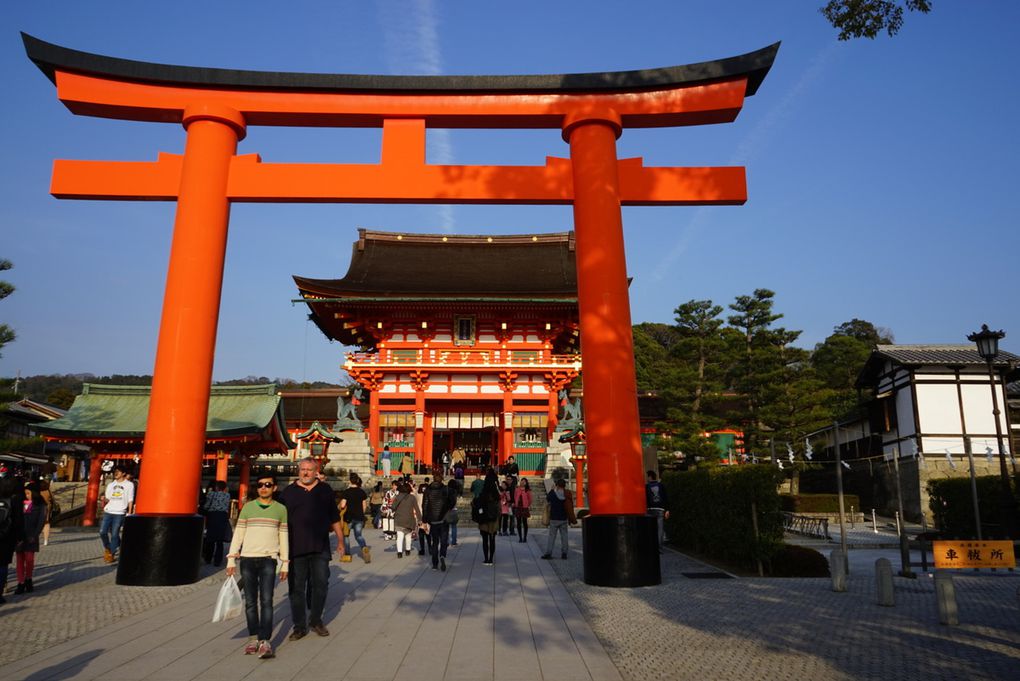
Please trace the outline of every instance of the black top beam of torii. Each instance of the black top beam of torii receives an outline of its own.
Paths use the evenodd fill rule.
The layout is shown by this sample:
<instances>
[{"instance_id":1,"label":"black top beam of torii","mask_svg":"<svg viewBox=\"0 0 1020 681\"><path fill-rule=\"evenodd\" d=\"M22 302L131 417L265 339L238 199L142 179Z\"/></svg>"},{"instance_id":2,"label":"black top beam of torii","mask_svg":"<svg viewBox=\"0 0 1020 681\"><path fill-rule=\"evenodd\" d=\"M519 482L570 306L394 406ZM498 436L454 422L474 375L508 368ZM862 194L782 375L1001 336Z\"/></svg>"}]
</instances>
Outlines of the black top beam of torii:
<instances>
[{"instance_id":1,"label":"black top beam of torii","mask_svg":"<svg viewBox=\"0 0 1020 681\"><path fill-rule=\"evenodd\" d=\"M779 42L749 53L719 60L651 69L570 74L528 75L465 75L409 76L258 71L170 65L117 58L80 51L56 45L22 33L27 55L52 82L57 71L68 71L147 83L283 91L343 91L347 92L400 91L417 93L552 92L592 92L643 89L660 89L692 85L747 75L746 96L754 95L771 67L780 46Z\"/></svg>"}]
</instances>

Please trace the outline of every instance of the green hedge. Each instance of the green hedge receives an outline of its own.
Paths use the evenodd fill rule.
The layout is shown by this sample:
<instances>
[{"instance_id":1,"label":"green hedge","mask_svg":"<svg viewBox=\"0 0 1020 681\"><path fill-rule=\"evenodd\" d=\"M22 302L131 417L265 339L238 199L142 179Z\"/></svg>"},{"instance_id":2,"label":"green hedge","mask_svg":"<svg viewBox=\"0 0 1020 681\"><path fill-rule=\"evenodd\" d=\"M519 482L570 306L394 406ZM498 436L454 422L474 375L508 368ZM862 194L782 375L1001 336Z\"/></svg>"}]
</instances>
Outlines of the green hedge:
<instances>
[{"instance_id":1,"label":"green hedge","mask_svg":"<svg viewBox=\"0 0 1020 681\"><path fill-rule=\"evenodd\" d=\"M725 560L751 566L756 558L768 561L783 543L783 525L777 488L783 473L769 464L715 467L665 474L662 479L668 491L671 516L666 525L669 538L679 546ZM752 523L751 502L756 503L759 537L755 542Z\"/></svg>"},{"instance_id":2,"label":"green hedge","mask_svg":"<svg viewBox=\"0 0 1020 681\"><path fill-rule=\"evenodd\" d=\"M775 577L830 577L828 561L821 553L812 548L795 545L783 545L769 560L770 574Z\"/></svg>"},{"instance_id":3,"label":"green hedge","mask_svg":"<svg viewBox=\"0 0 1020 681\"><path fill-rule=\"evenodd\" d=\"M837 494L809 494L791 495L785 494L780 496L783 511L795 513L839 513L839 498ZM844 494L844 511L849 514L852 507L856 513L861 511L860 498L856 495L850 494Z\"/></svg>"},{"instance_id":4,"label":"green hedge","mask_svg":"<svg viewBox=\"0 0 1020 681\"><path fill-rule=\"evenodd\" d=\"M945 538L975 538L975 526L971 486L969 477L956 477L942 479L932 479L927 482L927 489L929 496L929 507L932 512L936 526ZM1001 509L1002 485L1000 476L981 476L976 478L977 493L984 537L995 536L1006 536L1002 528ZM1017 491L1016 479L1013 483L1014 499Z\"/></svg>"}]
</instances>

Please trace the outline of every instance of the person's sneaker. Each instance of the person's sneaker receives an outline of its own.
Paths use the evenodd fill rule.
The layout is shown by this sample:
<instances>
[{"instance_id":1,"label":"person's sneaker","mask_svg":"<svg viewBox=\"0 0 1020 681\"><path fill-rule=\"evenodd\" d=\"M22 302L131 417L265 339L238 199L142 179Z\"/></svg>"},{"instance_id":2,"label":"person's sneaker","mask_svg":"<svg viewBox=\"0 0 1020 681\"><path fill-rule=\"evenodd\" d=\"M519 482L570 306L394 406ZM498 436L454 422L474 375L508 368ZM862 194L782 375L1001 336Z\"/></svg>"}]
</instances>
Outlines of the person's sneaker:
<instances>
[{"instance_id":1,"label":"person's sneaker","mask_svg":"<svg viewBox=\"0 0 1020 681\"><path fill-rule=\"evenodd\" d=\"M248 639L248 641L244 649L244 654L249 655L257 653L259 646L259 642L254 638Z\"/></svg>"},{"instance_id":2,"label":"person's sneaker","mask_svg":"<svg viewBox=\"0 0 1020 681\"><path fill-rule=\"evenodd\" d=\"M27 593L32 593L34 590L34 586L31 578L25 580L24 586Z\"/></svg>"},{"instance_id":3,"label":"person's sneaker","mask_svg":"<svg viewBox=\"0 0 1020 681\"><path fill-rule=\"evenodd\" d=\"M271 645L269 641L261 641L258 645L258 651L257 655L259 659L268 659L274 657L274 652Z\"/></svg>"},{"instance_id":4,"label":"person's sneaker","mask_svg":"<svg viewBox=\"0 0 1020 681\"><path fill-rule=\"evenodd\" d=\"M446 562L444 557L440 557L440 569L445 572L447 569Z\"/></svg>"},{"instance_id":5,"label":"person's sneaker","mask_svg":"<svg viewBox=\"0 0 1020 681\"><path fill-rule=\"evenodd\" d=\"M288 638L292 641L296 641L299 640L307 635L308 631L305 627L295 627L290 634Z\"/></svg>"},{"instance_id":6,"label":"person's sneaker","mask_svg":"<svg viewBox=\"0 0 1020 681\"><path fill-rule=\"evenodd\" d=\"M562 554L561 555L561 559L565 560L568 559L568 554L564 553Z\"/></svg>"},{"instance_id":7,"label":"person's sneaker","mask_svg":"<svg viewBox=\"0 0 1020 681\"><path fill-rule=\"evenodd\" d=\"M25 593L25 585L22 583L18 583L14 591L14 595L20 595Z\"/></svg>"},{"instance_id":8,"label":"person's sneaker","mask_svg":"<svg viewBox=\"0 0 1020 681\"><path fill-rule=\"evenodd\" d=\"M350 554L345 554L340 558L340 562L347 563L352 562L352 558Z\"/></svg>"},{"instance_id":9,"label":"person's sneaker","mask_svg":"<svg viewBox=\"0 0 1020 681\"><path fill-rule=\"evenodd\" d=\"M311 625L311 630L320 636L325 637L330 635L328 629L321 623Z\"/></svg>"},{"instance_id":10,"label":"person's sneaker","mask_svg":"<svg viewBox=\"0 0 1020 681\"><path fill-rule=\"evenodd\" d=\"M423 550L419 550L418 553L419 556L423 556L425 555L425 551Z\"/></svg>"},{"instance_id":11,"label":"person's sneaker","mask_svg":"<svg viewBox=\"0 0 1020 681\"><path fill-rule=\"evenodd\" d=\"M108 549L104 549L104 561L107 563L114 563L114 558L112 552Z\"/></svg>"},{"instance_id":12,"label":"person's sneaker","mask_svg":"<svg viewBox=\"0 0 1020 681\"><path fill-rule=\"evenodd\" d=\"M363 547L361 550L362 555L365 563L371 563L371 552L369 547Z\"/></svg>"},{"instance_id":13,"label":"person's sneaker","mask_svg":"<svg viewBox=\"0 0 1020 681\"><path fill-rule=\"evenodd\" d=\"M432 565L431 569L434 571L438 571L438 565Z\"/></svg>"},{"instance_id":14,"label":"person's sneaker","mask_svg":"<svg viewBox=\"0 0 1020 681\"><path fill-rule=\"evenodd\" d=\"M552 558L552 555L547 553L541 556L541 559L548 560Z\"/></svg>"},{"instance_id":15,"label":"person's sneaker","mask_svg":"<svg viewBox=\"0 0 1020 681\"><path fill-rule=\"evenodd\" d=\"M403 553L398 551L397 553L397 557L398 559L403 557Z\"/></svg>"}]
</instances>

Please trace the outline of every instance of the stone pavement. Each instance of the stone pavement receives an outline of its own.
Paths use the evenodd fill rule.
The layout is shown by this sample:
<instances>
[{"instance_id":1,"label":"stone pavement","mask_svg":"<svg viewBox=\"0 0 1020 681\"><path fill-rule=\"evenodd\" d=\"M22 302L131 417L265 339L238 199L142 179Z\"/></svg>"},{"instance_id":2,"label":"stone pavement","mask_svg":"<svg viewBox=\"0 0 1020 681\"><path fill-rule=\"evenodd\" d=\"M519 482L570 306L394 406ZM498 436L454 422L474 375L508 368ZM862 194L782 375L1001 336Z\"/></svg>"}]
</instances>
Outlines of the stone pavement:
<instances>
[{"instance_id":1,"label":"stone pavement","mask_svg":"<svg viewBox=\"0 0 1020 681\"><path fill-rule=\"evenodd\" d=\"M915 580L895 578L895 608L877 606L873 560L885 556L898 568L898 552L886 550L850 551L852 564L848 592L832 593L829 579L693 579L683 576L705 572L706 566L671 550L663 560L663 582L661 586L627 590L602 589L584 584L579 560L553 565L625 679L704 680L792 679L971 680L1020 678L1020 577L1015 573L955 574L960 624L953 628L938 624L932 576L926 574Z\"/></svg>"},{"instance_id":2,"label":"stone pavement","mask_svg":"<svg viewBox=\"0 0 1020 681\"><path fill-rule=\"evenodd\" d=\"M208 622L223 572L210 570L199 584L172 588L115 587L112 568L101 563L95 533L57 532L39 555L36 594L10 598L0 609L0 679L220 679L503 679L628 679L932 679L1016 679L1020 661L1020 576L1009 573L956 574L961 626L949 627L938 624L931 578L896 579L896 607L886 609L875 604L874 557L896 557L896 551L853 551L848 593L832 593L828 579L706 579L724 574L671 550L663 556L663 585L639 589L603 589L582 583L578 530L571 531L571 560L539 561L545 531L534 530L530 545L499 537L495 568L481 566L477 532L464 523L461 546L451 549L450 572L436 573L417 557L398 560L372 529L367 533L376 549L372 563L333 564L326 620L333 636L285 642L290 625L284 587L277 588L277 659L260 661L240 653L245 637L243 618L215 625Z\"/></svg>"},{"instance_id":3,"label":"stone pavement","mask_svg":"<svg viewBox=\"0 0 1020 681\"><path fill-rule=\"evenodd\" d=\"M274 642L278 657L264 661L240 652L247 637L243 617L216 624L210 622L213 604L224 576L219 570L194 585L170 588L116 587L112 568L99 559L100 548L95 533L55 532L39 556L36 594L12 597L0 611L0 679L165 679L262 679L284 680L349 679L460 679L472 681L490 679L622 680L618 672L549 564L540 560L537 545L499 537L495 567L482 565L477 531L467 523L458 546L450 549L448 572L432 571L428 561L415 555L397 560L393 544L381 541L376 530L367 532L375 548L370 565L360 559L331 567L331 583L324 620L333 635L324 639L313 634L297 642L285 641L291 625L285 585L277 588Z\"/></svg>"}]
</instances>

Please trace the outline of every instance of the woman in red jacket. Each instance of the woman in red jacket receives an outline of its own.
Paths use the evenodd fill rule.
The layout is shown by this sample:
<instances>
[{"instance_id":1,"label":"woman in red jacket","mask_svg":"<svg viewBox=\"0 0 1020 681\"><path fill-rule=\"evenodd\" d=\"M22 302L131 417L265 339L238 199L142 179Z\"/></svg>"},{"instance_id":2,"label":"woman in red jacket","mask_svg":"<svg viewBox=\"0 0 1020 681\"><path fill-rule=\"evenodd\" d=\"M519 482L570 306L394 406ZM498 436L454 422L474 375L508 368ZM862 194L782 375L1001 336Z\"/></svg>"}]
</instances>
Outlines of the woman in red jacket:
<instances>
[{"instance_id":1,"label":"woman in red jacket","mask_svg":"<svg viewBox=\"0 0 1020 681\"><path fill-rule=\"evenodd\" d=\"M516 527L519 543L526 543L528 532L528 521L530 517L530 510L533 498L527 478L522 478L516 489L513 508L516 521Z\"/></svg>"}]
</instances>

